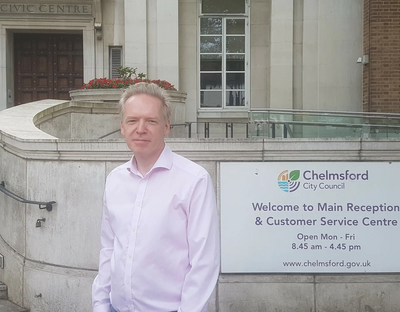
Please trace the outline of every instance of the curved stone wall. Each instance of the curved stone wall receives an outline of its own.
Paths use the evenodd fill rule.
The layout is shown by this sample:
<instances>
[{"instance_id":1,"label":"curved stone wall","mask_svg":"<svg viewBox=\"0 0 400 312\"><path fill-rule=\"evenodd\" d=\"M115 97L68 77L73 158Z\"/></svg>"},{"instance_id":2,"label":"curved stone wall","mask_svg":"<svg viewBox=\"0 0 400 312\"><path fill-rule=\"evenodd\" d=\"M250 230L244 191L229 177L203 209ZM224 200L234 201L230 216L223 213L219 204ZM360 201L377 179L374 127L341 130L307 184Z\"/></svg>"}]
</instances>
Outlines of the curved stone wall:
<instances>
[{"instance_id":1,"label":"curved stone wall","mask_svg":"<svg viewBox=\"0 0 400 312\"><path fill-rule=\"evenodd\" d=\"M24 198L39 201L57 201L52 211L42 210L36 205L20 203L0 193L0 253L4 255L5 263L4 269L0 269L0 279L7 284L11 300L36 312L72 311L86 312L91 310L91 284L96 274L100 241L100 229L103 188L107 174L118 165L128 160L132 156L123 139L94 139L60 138L37 128L55 129L53 134L58 134L56 119L63 120L65 129L72 125L68 120L75 114L96 115L100 106L86 103L45 100L15 107L0 112L0 181L4 181L6 188ZM244 301L248 311L265 311L263 305L268 296L271 310L290 311L311 311L319 301L332 306L339 299L333 295L328 298L326 294L341 294L335 290L348 287L355 298L368 299L370 306L381 304L382 311L396 311L390 307L399 306L400 277L396 274L367 276L362 275L350 276L301 274L271 275L225 274L220 277L217 290L211 300L209 311L244 311ZM167 143L174 151L199 163L209 171L213 179L219 201L219 163L227 161L400 161L400 146L397 141L355 140L331 140L293 139L280 140L258 139L168 139ZM348 294L349 311L356 311L357 302ZM390 300L382 300L375 295L380 288ZM112 107L103 107L101 114L116 114ZM36 225L36 219L46 219L38 229ZM291 300L278 300L283 295Z\"/></svg>"}]
</instances>

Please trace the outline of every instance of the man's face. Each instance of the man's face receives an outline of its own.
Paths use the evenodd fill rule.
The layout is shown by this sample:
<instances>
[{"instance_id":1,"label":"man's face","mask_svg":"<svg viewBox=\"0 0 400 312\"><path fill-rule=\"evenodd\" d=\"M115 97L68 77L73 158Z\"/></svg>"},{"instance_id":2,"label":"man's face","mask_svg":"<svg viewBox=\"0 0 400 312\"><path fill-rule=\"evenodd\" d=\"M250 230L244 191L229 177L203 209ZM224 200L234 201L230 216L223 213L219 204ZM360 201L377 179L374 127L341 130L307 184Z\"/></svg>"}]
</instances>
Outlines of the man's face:
<instances>
[{"instance_id":1,"label":"man's face","mask_svg":"<svg viewBox=\"0 0 400 312\"><path fill-rule=\"evenodd\" d=\"M137 158L144 157L148 160L156 161L164 148L164 137L170 132L170 124L165 118L162 102L157 98L144 94L139 94L131 97L126 101L123 110L123 115L121 123L121 133L125 138L128 146Z\"/></svg>"}]
</instances>

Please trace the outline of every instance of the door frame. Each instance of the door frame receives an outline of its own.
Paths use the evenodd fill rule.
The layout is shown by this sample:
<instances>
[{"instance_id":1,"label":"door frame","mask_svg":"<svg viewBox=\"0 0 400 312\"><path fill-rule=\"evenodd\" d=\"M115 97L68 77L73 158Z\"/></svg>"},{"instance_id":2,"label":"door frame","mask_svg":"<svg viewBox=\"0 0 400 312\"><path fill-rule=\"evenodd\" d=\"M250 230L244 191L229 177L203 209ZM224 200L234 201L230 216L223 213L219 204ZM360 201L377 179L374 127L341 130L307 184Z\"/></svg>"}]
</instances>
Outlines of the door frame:
<instances>
[{"instance_id":1,"label":"door frame","mask_svg":"<svg viewBox=\"0 0 400 312\"><path fill-rule=\"evenodd\" d=\"M95 32L93 18L85 20L64 20L60 19L52 21L53 20L34 20L30 19L14 21L10 20L6 23L0 20L0 46L6 47L5 51L0 49L0 110L14 106L14 96L15 92L14 87L14 67L13 34L16 32L29 33L65 33L72 34L81 33L83 37L83 76L84 82L94 78L95 74L96 55L95 48ZM12 98L8 97L11 92ZM61 24L65 25L59 26Z\"/></svg>"},{"instance_id":2,"label":"door frame","mask_svg":"<svg viewBox=\"0 0 400 312\"><path fill-rule=\"evenodd\" d=\"M33 85L29 88L31 93L41 92L40 89L44 87L47 94L46 98L53 99L61 99L58 94L61 93L67 94L66 90L62 91L65 87L68 91L71 87L69 79L73 79L82 75L81 79L83 80L83 40L81 32L38 32L13 32L13 37L14 43L13 48L16 49L16 35L22 35L23 37L17 41L21 43L28 39L32 44L37 43L40 37L48 42L48 46L46 54L49 58L47 68L49 76L45 76L49 83L46 87L37 85ZM82 72L77 73L72 71L73 64L69 62L68 70L63 74L55 70L59 68L59 62L57 58L55 58L55 53L56 51L58 56L61 51L61 55L67 55L68 62L72 61L73 56L77 51L80 56L82 52ZM59 41L61 36L67 36L68 43L74 37L79 36L79 44L82 45L82 50L69 50L67 45L65 52L54 48L55 40ZM14 105L24 104L22 103L17 103L17 97L26 92L25 87L18 92L17 87L22 87L18 82L18 72L22 69L16 64L18 50L14 50L13 56L14 58L13 66L14 64ZM38 72L39 68L37 67L32 74L24 75L26 77L30 77L37 80L43 76L38 76ZM68 79L68 86L61 87L55 83L61 79ZM34 58L30 61L36 61L38 67L38 53L34 53L29 55ZM83 85L83 81L78 85L74 86L73 89L79 88ZM30 52L22 48L21 52L25 53L26 52ZM37 101L38 99L35 95L33 101ZM68 74L67 76L63 75Z\"/></svg>"}]
</instances>

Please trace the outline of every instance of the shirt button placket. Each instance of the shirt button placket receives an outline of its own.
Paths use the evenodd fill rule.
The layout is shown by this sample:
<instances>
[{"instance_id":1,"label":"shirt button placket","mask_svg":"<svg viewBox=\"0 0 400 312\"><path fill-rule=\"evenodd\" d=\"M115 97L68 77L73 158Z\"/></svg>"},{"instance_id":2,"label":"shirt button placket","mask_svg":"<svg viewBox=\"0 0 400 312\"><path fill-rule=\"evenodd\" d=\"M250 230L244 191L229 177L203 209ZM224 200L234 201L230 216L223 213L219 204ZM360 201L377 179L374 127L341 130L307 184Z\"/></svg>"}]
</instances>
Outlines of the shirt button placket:
<instances>
[{"instance_id":1,"label":"shirt button placket","mask_svg":"<svg viewBox=\"0 0 400 312\"><path fill-rule=\"evenodd\" d=\"M132 259L133 257L136 244L136 234L137 234L136 230L138 226L142 206L143 198L145 193L146 183L142 178L138 186L137 193L135 201L133 214L132 219L132 231L129 240L129 244L127 252L126 267L125 277L126 279L126 298L132 298L132 289L131 280L133 268L133 263ZM129 308L130 311L134 311L135 309L133 305L130 305Z\"/></svg>"}]
</instances>

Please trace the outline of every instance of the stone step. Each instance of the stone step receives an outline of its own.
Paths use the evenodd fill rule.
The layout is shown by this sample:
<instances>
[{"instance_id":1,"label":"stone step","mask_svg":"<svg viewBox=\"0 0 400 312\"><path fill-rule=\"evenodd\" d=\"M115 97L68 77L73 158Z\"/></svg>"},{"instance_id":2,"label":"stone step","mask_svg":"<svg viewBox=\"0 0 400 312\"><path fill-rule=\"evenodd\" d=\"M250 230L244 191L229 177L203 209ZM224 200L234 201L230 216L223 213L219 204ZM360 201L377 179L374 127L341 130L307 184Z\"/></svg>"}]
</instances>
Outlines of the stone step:
<instances>
[{"instance_id":1,"label":"stone step","mask_svg":"<svg viewBox=\"0 0 400 312\"><path fill-rule=\"evenodd\" d=\"M8 297L7 290L7 286L3 283L0 280L0 299L7 299Z\"/></svg>"},{"instance_id":2,"label":"stone step","mask_svg":"<svg viewBox=\"0 0 400 312\"><path fill-rule=\"evenodd\" d=\"M29 312L29 310L21 307L5 299L1 299L0 302L0 311L3 312Z\"/></svg>"}]
</instances>

